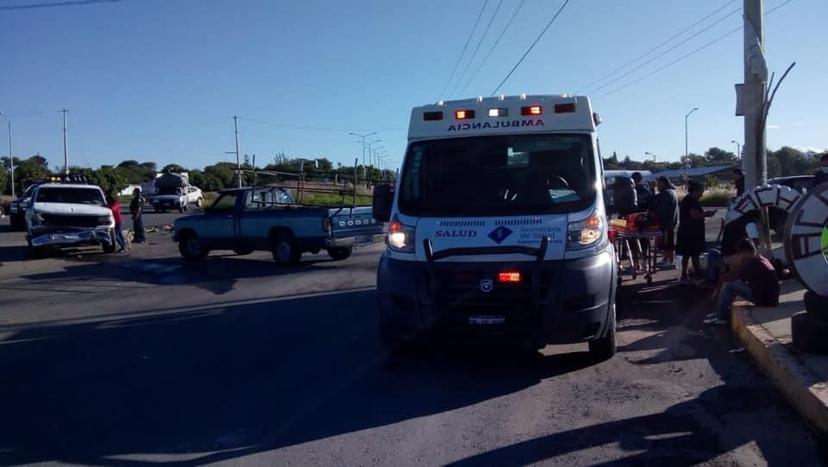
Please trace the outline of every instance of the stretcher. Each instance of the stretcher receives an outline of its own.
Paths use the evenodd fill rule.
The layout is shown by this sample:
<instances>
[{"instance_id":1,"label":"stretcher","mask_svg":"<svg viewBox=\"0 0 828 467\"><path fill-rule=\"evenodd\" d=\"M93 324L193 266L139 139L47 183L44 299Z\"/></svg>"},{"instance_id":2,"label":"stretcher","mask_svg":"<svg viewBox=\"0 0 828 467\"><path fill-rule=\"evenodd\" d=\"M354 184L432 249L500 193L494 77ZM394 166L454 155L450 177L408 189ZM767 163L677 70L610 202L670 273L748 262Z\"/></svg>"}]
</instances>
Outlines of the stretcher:
<instances>
[{"instance_id":1,"label":"stretcher","mask_svg":"<svg viewBox=\"0 0 828 467\"><path fill-rule=\"evenodd\" d=\"M657 264L658 252L663 235L658 226L647 213L636 213L627 216L623 219L614 219L610 221L608 236L615 246L619 271L619 286L621 282L622 264L626 259L632 271L633 280L637 279L638 275L643 272L648 285L652 284L654 276L658 270ZM638 266L644 266L640 272ZM639 258L635 262L635 256Z\"/></svg>"}]
</instances>

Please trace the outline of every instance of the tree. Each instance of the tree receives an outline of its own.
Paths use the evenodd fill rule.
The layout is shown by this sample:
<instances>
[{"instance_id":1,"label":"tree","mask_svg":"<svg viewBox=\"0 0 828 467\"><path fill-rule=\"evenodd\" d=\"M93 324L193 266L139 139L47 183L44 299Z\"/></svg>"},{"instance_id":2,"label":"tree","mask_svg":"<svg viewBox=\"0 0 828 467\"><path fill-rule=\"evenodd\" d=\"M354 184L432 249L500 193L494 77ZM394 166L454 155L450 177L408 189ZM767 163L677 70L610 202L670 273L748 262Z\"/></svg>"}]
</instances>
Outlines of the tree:
<instances>
[{"instance_id":1,"label":"tree","mask_svg":"<svg viewBox=\"0 0 828 467\"><path fill-rule=\"evenodd\" d=\"M172 163L174 164L169 164L163 167L162 172L166 174L173 173L180 173L185 172L188 170L187 169L177 164Z\"/></svg>"},{"instance_id":2,"label":"tree","mask_svg":"<svg viewBox=\"0 0 828 467\"><path fill-rule=\"evenodd\" d=\"M198 187L204 191L219 191L224 188L221 180L212 174L197 170L189 172L189 178L191 184Z\"/></svg>"},{"instance_id":3,"label":"tree","mask_svg":"<svg viewBox=\"0 0 828 467\"><path fill-rule=\"evenodd\" d=\"M10 177L10 167L6 165L5 161L0 162L0 195L11 192L11 188L9 183Z\"/></svg>"},{"instance_id":4,"label":"tree","mask_svg":"<svg viewBox=\"0 0 828 467\"><path fill-rule=\"evenodd\" d=\"M724 150L717 147L711 147L706 151L704 155L706 163L710 165L727 165L736 164L738 160L737 156L733 153Z\"/></svg>"},{"instance_id":5,"label":"tree","mask_svg":"<svg viewBox=\"0 0 828 467\"><path fill-rule=\"evenodd\" d=\"M120 162L117 167L120 168L135 167L141 165L135 160L127 160Z\"/></svg>"},{"instance_id":6,"label":"tree","mask_svg":"<svg viewBox=\"0 0 828 467\"><path fill-rule=\"evenodd\" d=\"M806 156L804 153L793 148L785 146L776 151L768 151L768 176L785 176L811 174L816 170L816 158ZM771 175L771 164L773 164L773 172L779 172Z\"/></svg>"},{"instance_id":7,"label":"tree","mask_svg":"<svg viewBox=\"0 0 828 467\"><path fill-rule=\"evenodd\" d=\"M222 189L228 187L233 186L234 178L235 164L225 162L221 162L204 168L204 172L213 176L218 180Z\"/></svg>"},{"instance_id":8,"label":"tree","mask_svg":"<svg viewBox=\"0 0 828 467\"><path fill-rule=\"evenodd\" d=\"M103 166L97 170L92 171L90 178L89 176L90 181L96 185L100 186L103 191L108 195L112 195L116 194L128 186L128 182L122 173L114 167L108 166Z\"/></svg>"}]
</instances>

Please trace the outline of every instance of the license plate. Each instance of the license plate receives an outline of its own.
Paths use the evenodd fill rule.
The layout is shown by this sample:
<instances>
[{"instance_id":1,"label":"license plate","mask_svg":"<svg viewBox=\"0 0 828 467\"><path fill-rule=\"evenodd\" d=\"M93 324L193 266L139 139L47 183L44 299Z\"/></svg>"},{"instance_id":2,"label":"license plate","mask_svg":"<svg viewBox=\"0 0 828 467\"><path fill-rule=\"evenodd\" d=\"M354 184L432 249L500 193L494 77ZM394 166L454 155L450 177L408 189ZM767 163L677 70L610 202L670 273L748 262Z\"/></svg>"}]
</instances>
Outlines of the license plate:
<instances>
[{"instance_id":1,"label":"license plate","mask_svg":"<svg viewBox=\"0 0 828 467\"><path fill-rule=\"evenodd\" d=\"M484 326L501 325L505 324L505 317L501 315L471 315L468 319L470 325Z\"/></svg>"}]
</instances>

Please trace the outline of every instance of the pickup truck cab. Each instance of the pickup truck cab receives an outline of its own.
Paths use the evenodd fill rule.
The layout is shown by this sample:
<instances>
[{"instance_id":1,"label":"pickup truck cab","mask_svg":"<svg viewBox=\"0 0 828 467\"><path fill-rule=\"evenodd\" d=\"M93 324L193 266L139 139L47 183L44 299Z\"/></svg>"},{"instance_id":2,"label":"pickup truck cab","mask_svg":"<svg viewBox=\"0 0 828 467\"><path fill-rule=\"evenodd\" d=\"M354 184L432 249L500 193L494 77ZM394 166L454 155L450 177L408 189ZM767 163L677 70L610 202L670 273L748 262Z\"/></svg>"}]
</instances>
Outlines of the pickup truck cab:
<instances>
[{"instance_id":1,"label":"pickup truck cab","mask_svg":"<svg viewBox=\"0 0 828 467\"><path fill-rule=\"evenodd\" d=\"M380 241L384 238L382 224L373 218L371 207L321 207L297 205L291 193L282 187L257 187L236 189L223 191L211 206L205 209L204 213L180 218L175 221L173 239L179 243L179 250L184 260L200 260L205 258L211 250L232 250L239 254L247 254L255 250L271 251L275 261L281 264L288 265L299 263L302 253L325 250L333 260L343 260L350 256L355 245Z\"/></svg>"},{"instance_id":2,"label":"pickup truck cab","mask_svg":"<svg viewBox=\"0 0 828 467\"><path fill-rule=\"evenodd\" d=\"M116 247L113 214L106 204L103 192L98 186L77 184L58 184L49 183L36 186L33 190L25 215L28 247L33 252L39 252L47 248L87 245L100 245L106 253L113 253Z\"/></svg>"},{"instance_id":3,"label":"pickup truck cab","mask_svg":"<svg viewBox=\"0 0 828 467\"><path fill-rule=\"evenodd\" d=\"M587 97L562 95L526 95L448 101L412 109L408 145L396 187L378 186L374 193L374 218L390 221L387 248L378 265L379 333L390 350L398 349L432 330L463 334L509 335L539 350L547 344L589 343L590 353L597 359L608 359L616 352L615 329L616 255L608 237L603 175L596 130L600 120Z\"/></svg>"}]
</instances>

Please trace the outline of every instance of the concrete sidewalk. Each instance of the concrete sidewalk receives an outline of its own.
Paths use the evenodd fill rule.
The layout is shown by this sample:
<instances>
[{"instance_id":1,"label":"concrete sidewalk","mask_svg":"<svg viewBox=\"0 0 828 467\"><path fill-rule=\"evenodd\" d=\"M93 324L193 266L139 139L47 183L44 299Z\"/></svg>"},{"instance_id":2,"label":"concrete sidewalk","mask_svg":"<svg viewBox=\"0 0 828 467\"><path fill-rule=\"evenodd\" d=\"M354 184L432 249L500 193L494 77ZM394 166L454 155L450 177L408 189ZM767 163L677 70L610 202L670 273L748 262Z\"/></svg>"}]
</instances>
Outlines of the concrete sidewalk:
<instances>
[{"instance_id":1,"label":"concrete sidewalk","mask_svg":"<svg viewBox=\"0 0 828 467\"><path fill-rule=\"evenodd\" d=\"M732 308L732 329L757 364L795 409L817 433L821 442L828 442L828 357L800 352L792 343L791 330L791 315L804 310L803 298L805 291L801 284L794 280L787 280L782 283L779 307L757 307L745 302L737 302Z\"/></svg>"}]
</instances>

